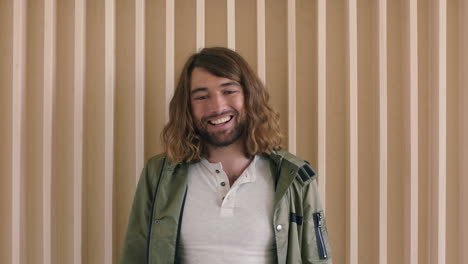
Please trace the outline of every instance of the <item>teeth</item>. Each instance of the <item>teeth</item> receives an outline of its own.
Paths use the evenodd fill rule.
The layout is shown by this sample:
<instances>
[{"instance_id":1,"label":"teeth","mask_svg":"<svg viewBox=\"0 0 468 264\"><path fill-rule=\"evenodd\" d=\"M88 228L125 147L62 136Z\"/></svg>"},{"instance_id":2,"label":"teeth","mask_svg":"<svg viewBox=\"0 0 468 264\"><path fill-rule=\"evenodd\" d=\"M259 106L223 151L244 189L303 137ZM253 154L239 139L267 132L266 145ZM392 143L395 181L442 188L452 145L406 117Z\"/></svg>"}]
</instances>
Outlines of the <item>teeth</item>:
<instances>
[{"instance_id":1,"label":"teeth","mask_svg":"<svg viewBox=\"0 0 468 264\"><path fill-rule=\"evenodd\" d=\"M230 116L222 118L215 120L208 121L212 124L217 125L223 123L224 123L230 120L232 118Z\"/></svg>"}]
</instances>

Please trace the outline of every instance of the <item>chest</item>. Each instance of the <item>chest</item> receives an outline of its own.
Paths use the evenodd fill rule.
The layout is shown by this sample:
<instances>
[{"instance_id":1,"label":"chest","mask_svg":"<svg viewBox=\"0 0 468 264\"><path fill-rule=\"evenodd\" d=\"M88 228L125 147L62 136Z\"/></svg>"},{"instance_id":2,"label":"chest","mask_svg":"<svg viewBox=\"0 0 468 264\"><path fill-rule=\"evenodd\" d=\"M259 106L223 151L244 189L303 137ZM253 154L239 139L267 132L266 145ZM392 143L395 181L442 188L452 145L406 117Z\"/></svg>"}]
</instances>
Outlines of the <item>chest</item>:
<instances>
[{"instance_id":1,"label":"chest","mask_svg":"<svg viewBox=\"0 0 468 264\"><path fill-rule=\"evenodd\" d=\"M274 195L274 182L267 162L256 162L255 169L248 169L230 186L227 176L221 168L199 167L189 168L187 195L183 213L180 234L180 240L183 252L190 254L190 252L204 252L212 257L221 252L225 258L226 252L237 252L237 256L257 256L264 257L274 251L273 211Z\"/></svg>"}]
</instances>

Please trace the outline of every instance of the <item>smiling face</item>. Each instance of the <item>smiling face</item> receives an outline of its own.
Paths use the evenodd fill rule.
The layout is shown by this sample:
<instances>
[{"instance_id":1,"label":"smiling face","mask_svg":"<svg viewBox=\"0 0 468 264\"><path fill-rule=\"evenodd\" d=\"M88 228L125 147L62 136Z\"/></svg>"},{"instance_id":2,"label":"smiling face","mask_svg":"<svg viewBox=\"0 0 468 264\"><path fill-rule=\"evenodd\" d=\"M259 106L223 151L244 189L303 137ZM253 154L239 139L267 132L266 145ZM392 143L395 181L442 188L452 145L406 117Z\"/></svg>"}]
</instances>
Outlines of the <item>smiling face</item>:
<instances>
[{"instance_id":1,"label":"smiling face","mask_svg":"<svg viewBox=\"0 0 468 264\"><path fill-rule=\"evenodd\" d=\"M236 81L226 78L216 76L201 68L196 66L191 73L190 93L192 114L197 131L203 141L213 146L220 147L224 147L232 144L239 140L243 133L245 126L244 99L244 94L242 86Z\"/></svg>"}]
</instances>

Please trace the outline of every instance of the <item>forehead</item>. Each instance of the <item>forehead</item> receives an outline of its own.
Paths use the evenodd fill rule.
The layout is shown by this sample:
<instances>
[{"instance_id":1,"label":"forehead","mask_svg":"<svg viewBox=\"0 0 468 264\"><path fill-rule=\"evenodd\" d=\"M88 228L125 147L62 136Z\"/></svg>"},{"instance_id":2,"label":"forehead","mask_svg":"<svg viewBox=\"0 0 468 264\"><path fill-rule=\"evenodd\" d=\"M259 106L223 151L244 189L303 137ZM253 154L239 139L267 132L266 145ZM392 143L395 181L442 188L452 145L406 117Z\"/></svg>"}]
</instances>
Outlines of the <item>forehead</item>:
<instances>
[{"instance_id":1,"label":"forehead","mask_svg":"<svg viewBox=\"0 0 468 264\"><path fill-rule=\"evenodd\" d=\"M199 88L208 88L211 86L216 86L220 85L225 82L230 82L234 81L228 78L222 77L220 77L215 75L209 72L205 69L200 67L195 67L192 72L191 74L191 78L190 87L191 90Z\"/></svg>"}]
</instances>

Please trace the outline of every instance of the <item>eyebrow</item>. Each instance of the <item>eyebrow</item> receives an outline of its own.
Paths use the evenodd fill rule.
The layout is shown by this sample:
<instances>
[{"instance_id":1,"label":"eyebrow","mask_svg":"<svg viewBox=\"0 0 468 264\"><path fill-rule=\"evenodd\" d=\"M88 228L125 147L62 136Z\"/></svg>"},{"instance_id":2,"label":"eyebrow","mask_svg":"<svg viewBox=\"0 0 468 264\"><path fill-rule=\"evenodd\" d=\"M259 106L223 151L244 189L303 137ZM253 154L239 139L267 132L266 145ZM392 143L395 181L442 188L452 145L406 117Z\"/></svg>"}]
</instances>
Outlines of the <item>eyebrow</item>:
<instances>
[{"instance_id":1,"label":"eyebrow","mask_svg":"<svg viewBox=\"0 0 468 264\"><path fill-rule=\"evenodd\" d=\"M199 87L201 88L197 88L191 91L191 93L192 95L198 92L206 91L208 89L205 87Z\"/></svg>"},{"instance_id":2,"label":"eyebrow","mask_svg":"<svg viewBox=\"0 0 468 264\"><path fill-rule=\"evenodd\" d=\"M229 82L228 82L221 84L221 87L231 86L232 85L236 86L240 86L237 82L233 81Z\"/></svg>"},{"instance_id":3,"label":"eyebrow","mask_svg":"<svg viewBox=\"0 0 468 264\"><path fill-rule=\"evenodd\" d=\"M230 82L223 83L219 86L221 87L236 86L240 87L239 86L241 85L234 81L232 81ZM198 87L200 88L196 88L191 91L191 93L192 95L198 92L208 91L207 90L209 89L205 87Z\"/></svg>"}]
</instances>

